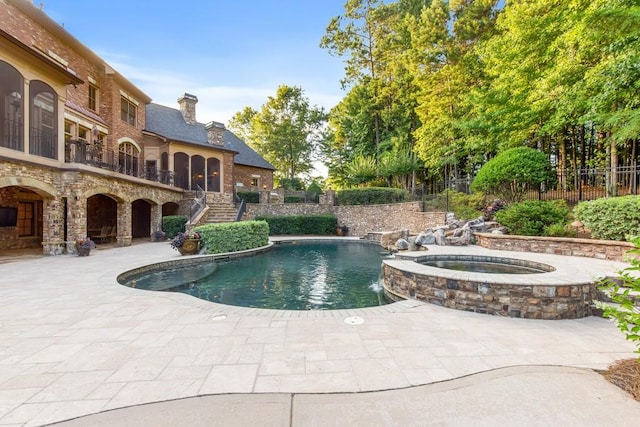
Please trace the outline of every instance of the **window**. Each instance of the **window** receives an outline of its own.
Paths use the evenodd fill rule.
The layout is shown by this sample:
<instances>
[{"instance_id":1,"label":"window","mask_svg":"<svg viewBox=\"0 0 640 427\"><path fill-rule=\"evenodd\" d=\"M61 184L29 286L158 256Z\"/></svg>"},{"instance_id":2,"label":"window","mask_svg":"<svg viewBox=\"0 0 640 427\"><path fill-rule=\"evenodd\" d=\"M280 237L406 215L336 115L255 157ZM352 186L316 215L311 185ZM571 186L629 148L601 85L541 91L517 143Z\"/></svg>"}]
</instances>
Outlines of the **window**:
<instances>
[{"instance_id":1,"label":"window","mask_svg":"<svg viewBox=\"0 0 640 427\"><path fill-rule=\"evenodd\" d=\"M0 147L3 147L19 151L23 150L23 124L24 110L22 90L24 84L22 77L15 68L5 62L0 61L0 94L5 98L0 100Z\"/></svg>"},{"instance_id":2,"label":"window","mask_svg":"<svg viewBox=\"0 0 640 427\"><path fill-rule=\"evenodd\" d=\"M98 112L98 87L95 85L90 83L88 87L88 106L90 110Z\"/></svg>"},{"instance_id":3,"label":"window","mask_svg":"<svg viewBox=\"0 0 640 427\"><path fill-rule=\"evenodd\" d=\"M257 178L252 178L251 181L251 186L257 187L258 185L259 187L259 179Z\"/></svg>"},{"instance_id":4,"label":"window","mask_svg":"<svg viewBox=\"0 0 640 427\"><path fill-rule=\"evenodd\" d=\"M20 237L35 236L35 204L32 202L18 202L18 217L17 224L18 234Z\"/></svg>"},{"instance_id":5,"label":"window","mask_svg":"<svg viewBox=\"0 0 640 427\"><path fill-rule=\"evenodd\" d=\"M119 152L119 159L120 171L125 174L134 176L138 176L138 150L135 145L128 142L120 143Z\"/></svg>"},{"instance_id":6,"label":"window","mask_svg":"<svg viewBox=\"0 0 640 427\"><path fill-rule=\"evenodd\" d=\"M132 126L136 126L136 112L137 112L135 104L124 97L121 97L121 119Z\"/></svg>"},{"instance_id":7,"label":"window","mask_svg":"<svg viewBox=\"0 0 640 427\"><path fill-rule=\"evenodd\" d=\"M40 81L35 80L30 83L30 135L31 139L30 150L30 154L32 154L54 159L57 159L57 96L51 87L45 83Z\"/></svg>"}]
</instances>

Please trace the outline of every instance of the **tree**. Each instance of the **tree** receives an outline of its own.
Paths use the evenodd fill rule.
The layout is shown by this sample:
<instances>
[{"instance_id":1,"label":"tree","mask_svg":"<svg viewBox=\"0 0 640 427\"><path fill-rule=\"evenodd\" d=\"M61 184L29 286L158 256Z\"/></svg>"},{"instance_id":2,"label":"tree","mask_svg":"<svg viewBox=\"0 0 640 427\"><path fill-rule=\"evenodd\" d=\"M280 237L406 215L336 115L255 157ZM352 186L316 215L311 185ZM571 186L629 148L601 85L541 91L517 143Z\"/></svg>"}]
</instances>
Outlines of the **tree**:
<instances>
[{"instance_id":1,"label":"tree","mask_svg":"<svg viewBox=\"0 0 640 427\"><path fill-rule=\"evenodd\" d=\"M551 166L544 153L528 147L516 147L503 152L482 166L472 183L472 190L494 195L507 202L518 202L522 200L526 192L533 186L538 186L544 182L552 181L555 177Z\"/></svg>"},{"instance_id":2,"label":"tree","mask_svg":"<svg viewBox=\"0 0 640 427\"><path fill-rule=\"evenodd\" d=\"M322 108L311 106L303 91L300 87L290 87L286 85L280 85L274 98L270 96L265 104L261 108L258 112L248 107L235 114L229 125L231 129L238 132L245 137L246 142L268 161L276 167L276 177L291 180L313 170L312 162L315 158L318 146L322 136L322 130L326 120L326 116Z\"/></svg>"}]
</instances>

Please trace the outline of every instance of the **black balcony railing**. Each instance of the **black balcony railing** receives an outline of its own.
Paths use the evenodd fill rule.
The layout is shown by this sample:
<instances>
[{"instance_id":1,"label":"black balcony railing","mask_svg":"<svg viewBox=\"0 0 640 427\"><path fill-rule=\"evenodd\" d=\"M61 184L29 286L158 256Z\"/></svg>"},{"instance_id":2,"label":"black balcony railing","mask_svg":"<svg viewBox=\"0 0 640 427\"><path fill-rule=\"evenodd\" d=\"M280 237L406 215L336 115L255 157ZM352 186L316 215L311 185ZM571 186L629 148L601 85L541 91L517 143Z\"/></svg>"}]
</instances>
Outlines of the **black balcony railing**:
<instances>
[{"instance_id":1,"label":"black balcony railing","mask_svg":"<svg viewBox=\"0 0 640 427\"><path fill-rule=\"evenodd\" d=\"M10 120L6 119L4 122L4 126L3 129L0 129L1 134L0 141L0 147L2 147L20 151L24 150L23 137L23 122L19 120Z\"/></svg>"},{"instance_id":2,"label":"black balcony railing","mask_svg":"<svg viewBox=\"0 0 640 427\"><path fill-rule=\"evenodd\" d=\"M53 159L57 159L57 135L52 131L45 129L33 127L30 130L29 152L31 154Z\"/></svg>"},{"instance_id":3,"label":"black balcony railing","mask_svg":"<svg viewBox=\"0 0 640 427\"><path fill-rule=\"evenodd\" d=\"M65 162L84 164L152 181L168 185L173 185L174 181L173 176L173 172L165 170L160 170L154 167L141 165L137 161L129 163L126 168L120 165L118 152L111 150L106 150L98 146L88 144L85 140L67 140L65 146Z\"/></svg>"}]
</instances>

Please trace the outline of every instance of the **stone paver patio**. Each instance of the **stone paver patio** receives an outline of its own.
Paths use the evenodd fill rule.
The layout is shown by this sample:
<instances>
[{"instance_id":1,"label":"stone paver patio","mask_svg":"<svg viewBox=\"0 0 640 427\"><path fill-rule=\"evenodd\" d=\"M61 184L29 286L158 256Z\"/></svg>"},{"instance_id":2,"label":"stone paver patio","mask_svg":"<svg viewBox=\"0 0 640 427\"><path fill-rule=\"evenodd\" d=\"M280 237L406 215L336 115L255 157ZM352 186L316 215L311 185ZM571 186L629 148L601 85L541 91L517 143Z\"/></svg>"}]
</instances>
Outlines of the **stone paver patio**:
<instances>
[{"instance_id":1,"label":"stone paver patio","mask_svg":"<svg viewBox=\"0 0 640 427\"><path fill-rule=\"evenodd\" d=\"M576 320L547 321L505 318L457 311L410 301L369 309L308 312L265 310L233 307L202 301L184 294L160 293L128 288L117 284L115 278L121 272L140 265L180 257L166 243L146 243L129 247L94 250L89 257L66 256L33 258L0 264L0 425L40 425L115 408L193 396L223 393L286 393L355 392L392 389L432 383L503 367L529 365L556 365L604 369L614 360L635 357L633 345L608 320L592 317ZM363 317L364 324L353 325L343 322L349 316ZM614 272L621 264L611 263Z\"/></svg>"}]
</instances>

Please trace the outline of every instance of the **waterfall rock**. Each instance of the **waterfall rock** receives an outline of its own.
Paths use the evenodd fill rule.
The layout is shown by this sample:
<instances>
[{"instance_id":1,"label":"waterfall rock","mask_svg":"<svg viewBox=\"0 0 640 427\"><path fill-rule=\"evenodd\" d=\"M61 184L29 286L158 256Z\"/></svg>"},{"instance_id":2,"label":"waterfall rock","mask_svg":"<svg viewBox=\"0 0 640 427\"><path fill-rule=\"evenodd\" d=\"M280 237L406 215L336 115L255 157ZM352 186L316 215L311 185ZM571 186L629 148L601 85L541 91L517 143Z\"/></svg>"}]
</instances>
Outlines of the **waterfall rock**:
<instances>
[{"instance_id":1,"label":"waterfall rock","mask_svg":"<svg viewBox=\"0 0 640 427\"><path fill-rule=\"evenodd\" d=\"M405 239L401 238L396 241L395 246L396 246L398 250L408 250L409 248L409 242Z\"/></svg>"}]
</instances>

